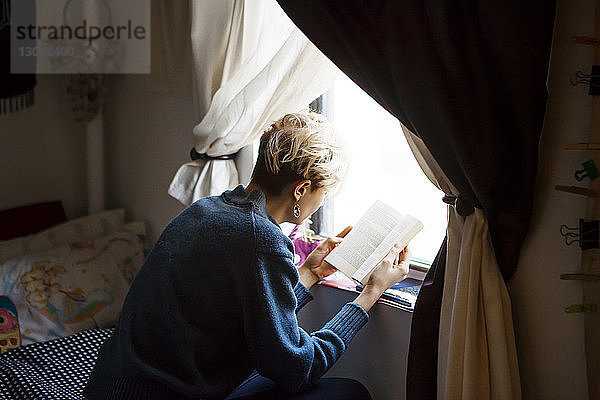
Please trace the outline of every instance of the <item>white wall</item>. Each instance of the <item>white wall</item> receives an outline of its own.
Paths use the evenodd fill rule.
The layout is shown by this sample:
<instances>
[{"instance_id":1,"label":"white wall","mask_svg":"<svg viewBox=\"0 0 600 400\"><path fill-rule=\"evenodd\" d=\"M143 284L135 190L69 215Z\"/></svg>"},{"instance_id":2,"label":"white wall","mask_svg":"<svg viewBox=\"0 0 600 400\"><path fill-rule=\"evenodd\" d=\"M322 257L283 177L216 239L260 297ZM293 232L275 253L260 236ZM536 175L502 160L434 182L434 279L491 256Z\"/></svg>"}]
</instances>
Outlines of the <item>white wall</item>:
<instances>
[{"instance_id":1,"label":"white wall","mask_svg":"<svg viewBox=\"0 0 600 400\"><path fill-rule=\"evenodd\" d=\"M191 131L194 124L191 92L178 94L164 94L154 93L149 90L146 75L118 75L109 78L105 123L106 181L107 208L125 207L127 220L143 220L148 223L150 238L153 242L167 223L184 208L179 202L168 195L167 191L172 178L180 164L189 161L189 152L193 144Z\"/></svg>"},{"instance_id":2,"label":"white wall","mask_svg":"<svg viewBox=\"0 0 600 400\"><path fill-rule=\"evenodd\" d=\"M126 209L126 220L135 220L142 219L148 223L151 242L156 240L164 228L185 206L167 194L170 182L181 164L190 161L189 154L194 144L192 130L197 122L193 105L191 91L183 93L156 93L149 90L148 76L140 75L120 75L109 78L109 92L107 98L105 128L105 141L107 172L107 208L122 207ZM251 152L245 151L236 163L240 165L240 161L251 164ZM240 170L240 179L247 181L249 169Z\"/></svg>"},{"instance_id":3,"label":"white wall","mask_svg":"<svg viewBox=\"0 0 600 400\"><path fill-rule=\"evenodd\" d=\"M62 200L68 218L80 217L86 213L85 163L85 134L84 127L74 121L67 91L68 77L59 75L37 75L38 84L35 89L35 102L33 106L15 113L0 115L0 186L2 190L0 197L0 210L44 201Z\"/></svg>"},{"instance_id":4,"label":"white wall","mask_svg":"<svg viewBox=\"0 0 600 400\"><path fill-rule=\"evenodd\" d=\"M189 160L189 151L193 144L191 130L194 124L191 93L173 94L159 94L150 92L147 88L145 75L113 75L108 77L108 88L105 117L106 208L126 208L126 220L142 219L148 222L151 240L155 239L162 229L183 207L166 193L173 175L181 163ZM69 219L85 215L87 211L85 125L74 121L67 91L69 77L65 75L38 75L34 106L12 114L0 115L0 184L3 190L0 200L0 210L43 201L62 200Z\"/></svg>"},{"instance_id":5,"label":"white wall","mask_svg":"<svg viewBox=\"0 0 600 400\"><path fill-rule=\"evenodd\" d=\"M570 43L570 37L574 35L594 36L595 5L593 0L559 0L549 77L549 101L541 145L541 157L537 185L533 219L516 274L510 284L524 399L587 399L587 387L582 314L567 314L562 311L566 306L583 302L581 282L560 280L560 274L580 271L580 250L576 245L566 246L558 231L562 223L576 227L579 218L585 216L587 200L582 196L555 191L554 185L580 185L573 177L574 171L581 168L581 163L588 159L585 152L561 150L564 143L586 142L590 131L591 97L584 86L572 87L569 82L570 75L578 70L589 72L593 63L593 47Z\"/></svg>"}]
</instances>

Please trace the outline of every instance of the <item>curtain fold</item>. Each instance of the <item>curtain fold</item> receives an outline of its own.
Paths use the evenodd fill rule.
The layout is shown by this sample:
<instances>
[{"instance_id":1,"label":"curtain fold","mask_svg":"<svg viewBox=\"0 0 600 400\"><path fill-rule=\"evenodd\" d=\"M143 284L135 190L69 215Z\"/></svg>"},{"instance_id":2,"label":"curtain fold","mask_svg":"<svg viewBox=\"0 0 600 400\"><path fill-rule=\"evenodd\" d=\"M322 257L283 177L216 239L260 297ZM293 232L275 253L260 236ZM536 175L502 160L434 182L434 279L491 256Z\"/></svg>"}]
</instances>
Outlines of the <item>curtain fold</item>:
<instances>
[{"instance_id":1,"label":"curtain fold","mask_svg":"<svg viewBox=\"0 0 600 400\"><path fill-rule=\"evenodd\" d=\"M330 88L339 72L336 66L323 55L289 19L274 0L248 0L226 1L220 0L218 5L211 1L211 6L225 11L218 16L226 22L226 39L221 25L214 22L216 16L206 13L208 4L204 2L192 2L192 46L194 53L194 68L199 98L212 90L216 80L220 80L218 88L212 95L208 109L200 122L194 127L195 151L203 157L185 164L178 171L169 188L169 194L186 205L202 197L217 194L240 183L234 159L213 159L218 157L236 154L242 147L251 143L275 120L285 114L307 108L309 103ZM212 78L204 76L205 64L211 59L211 53L216 53L222 62L210 64L213 74ZM220 47L206 43L213 34L217 35ZM202 87L207 82L213 82L212 88Z\"/></svg>"},{"instance_id":2,"label":"curtain fold","mask_svg":"<svg viewBox=\"0 0 600 400\"><path fill-rule=\"evenodd\" d=\"M310 39L343 71L420 139L452 186L442 190L477 208L471 215L459 216L453 207L450 212L445 263L442 249L417 302L413 316L407 387L408 399L453 398L520 398L510 303L504 282L514 273L530 220L538 158L538 147L547 99L546 81L554 21L555 1L476 1L420 0L367 2L356 0L278 0L281 6ZM439 178L428 162L430 175ZM437 365L426 362L438 359Z\"/></svg>"},{"instance_id":3,"label":"curtain fold","mask_svg":"<svg viewBox=\"0 0 600 400\"><path fill-rule=\"evenodd\" d=\"M442 247L446 259L443 266L436 257L432 273L444 274L442 290L425 301L435 301L439 316L435 323L439 332L438 348L434 350L437 358L437 399L521 399L521 392L516 347L513 326L511 304L506 285L499 271L489 233L487 220L481 209L475 209L473 214L465 217L461 216L454 207L449 207L447 236ZM426 147L423 141L403 126L404 135L417 161L432 183L447 195L459 195L445 175ZM409 354L409 368L407 380L411 378L411 369L418 368L418 354ZM425 280L424 286L431 286L431 278Z\"/></svg>"},{"instance_id":4,"label":"curtain fold","mask_svg":"<svg viewBox=\"0 0 600 400\"><path fill-rule=\"evenodd\" d=\"M445 274L440 322L440 334L438 356L438 398L451 399L455 398L502 399L521 399L520 380L510 300L506 286L499 271L490 239L487 220L480 209L476 209L473 215L463 218L455 210L450 209L449 236L458 240L450 240L448 244L448 256Z\"/></svg>"},{"instance_id":5,"label":"curtain fold","mask_svg":"<svg viewBox=\"0 0 600 400\"><path fill-rule=\"evenodd\" d=\"M521 399L520 382L510 300L506 286L499 271L491 244L487 220L480 209L476 209L473 215L464 218L451 208L449 226L449 239L440 322L440 333L438 355L438 399Z\"/></svg>"}]
</instances>

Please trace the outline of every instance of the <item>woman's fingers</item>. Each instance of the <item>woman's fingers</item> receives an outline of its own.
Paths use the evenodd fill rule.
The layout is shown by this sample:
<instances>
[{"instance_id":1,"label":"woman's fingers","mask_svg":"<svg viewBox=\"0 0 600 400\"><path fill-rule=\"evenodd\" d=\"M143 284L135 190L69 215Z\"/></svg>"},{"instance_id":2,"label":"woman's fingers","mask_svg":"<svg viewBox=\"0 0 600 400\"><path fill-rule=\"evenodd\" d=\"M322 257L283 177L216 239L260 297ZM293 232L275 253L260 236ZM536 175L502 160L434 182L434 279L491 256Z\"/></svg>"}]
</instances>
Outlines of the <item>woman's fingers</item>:
<instances>
[{"instance_id":1,"label":"woman's fingers","mask_svg":"<svg viewBox=\"0 0 600 400\"><path fill-rule=\"evenodd\" d=\"M392 265L394 265L397 258L401 250L398 244L394 244L394 245L390 251L389 251L384 260L388 262Z\"/></svg>"},{"instance_id":2,"label":"woman's fingers","mask_svg":"<svg viewBox=\"0 0 600 400\"><path fill-rule=\"evenodd\" d=\"M401 264L403 262L408 260L410 252L409 251L408 246L407 246L399 252L400 247L398 243L396 243L392 249L391 248L390 252L393 252L395 256L393 261L393 265L397 266Z\"/></svg>"},{"instance_id":3,"label":"woman's fingers","mask_svg":"<svg viewBox=\"0 0 600 400\"><path fill-rule=\"evenodd\" d=\"M338 244L341 243L342 239L341 237L328 237L326 241L325 242L327 245L327 247L334 247Z\"/></svg>"},{"instance_id":4,"label":"woman's fingers","mask_svg":"<svg viewBox=\"0 0 600 400\"><path fill-rule=\"evenodd\" d=\"M369 283L383 292L397 282L404 279L408 272L408 265L402 263L400 254L402 253L403 249L396 243L390 250L383 260L372 273L369 279ZM396 263L398 260L399 264Z\"/></svg>"},{"instance_id":5,"label":"woman's fingers","mask_svg":"<svg viewBox=\"0 0 600 400\"><path fill-rule=\"evenodd\" d=\"M343 238L339 237L328 237L328 238L324 240L316 247L314 251L325 254L329 253L333 248L343 240Z\"/></svg>"},{"instance_id":6,"label":"woman's fingers","mask_svg":"<svg viewBox=\"0 0 600 400\"><path fill-rule=\"evenodd\" d=\"M408 261L410 258L410 250L408 246L406 246L399 255L399 263L406 261Z\"/></svg>"},{"instance_id":7,"label":"woman's fingers","mask_svg":"<svg viewBox=\"0 0 600 400\"><path fill-rule=\"evenodd\" d=\"M323 261L322 265L326 268L335 272L339 270L334 266L326 261Z\"/></svg>"},{"instance_id":8,"label":"woman's fingers","mask_svg":"<svg viewBox=\"0 0 600 400\"><path fill-rule=\"evenodd\" d=\"M352 227L353 226L348 226L342 230L339 234L334 237L329 237L325 240L321 242L317 248L321 250L326 250L327 252L331 251L334 247L341 243L344 237L351 231Z\"/></svg>"},{"instance_id":9,"label":"woman's fingers","mask_svg":"<svg viewBox=\"0 0 600 400\"><path fill-rule=\"evenodd\" d=\"M339 237L344 237L351 231L353 227L352 226L348 226L342 230L342 231L335 236Z\"/></svg>"}]
</instances>

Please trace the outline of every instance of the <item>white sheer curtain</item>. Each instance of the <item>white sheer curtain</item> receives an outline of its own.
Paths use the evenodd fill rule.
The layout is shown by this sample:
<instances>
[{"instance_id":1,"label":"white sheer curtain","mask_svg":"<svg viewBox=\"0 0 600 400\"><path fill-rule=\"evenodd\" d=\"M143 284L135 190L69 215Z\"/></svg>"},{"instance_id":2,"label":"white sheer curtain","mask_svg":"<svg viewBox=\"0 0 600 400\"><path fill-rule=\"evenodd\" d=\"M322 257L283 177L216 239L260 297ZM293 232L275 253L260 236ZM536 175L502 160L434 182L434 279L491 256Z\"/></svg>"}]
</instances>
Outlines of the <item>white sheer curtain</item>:
<instances>
[{"instance_id":1,"label":"white sheer curtain","mask_svg":"<svg viewBox=\"0 0 600 400\"><path fill-rule=\"evenodd\" d=\"M453 207L449 207L448 242L439 331L437 385L439 399L521 399L520 381L512 317L511 304L506 286L498 268L488 230L488 223L482 211L476 208L473 214L466 217L460 216ZM405 136L418 162L433 184L449 195L458 196L457 191L448 180L431 155L422 140L403 126Z\"/></svg>"},{"instance_id":2,"label":"white sheer curtain","mask_svg":"<svg viewBox=\"0 0 600 400\"><path fill-rule=\"evenodd\" d=\"M333 83L339 71L293 24L274 0L205 0L191 2L192 28L192 40L196 101L199 114L204 117L193 129L196 151L209 157L215 157L233 154L252 142L275 120L287 113L299 111L307 107L310 102L328 90ZM239 184L237 169L233 160L198 159L181 166L171 184L168 193L186 206L202 197L218 194Z\"/></svg>"}]
</instances>

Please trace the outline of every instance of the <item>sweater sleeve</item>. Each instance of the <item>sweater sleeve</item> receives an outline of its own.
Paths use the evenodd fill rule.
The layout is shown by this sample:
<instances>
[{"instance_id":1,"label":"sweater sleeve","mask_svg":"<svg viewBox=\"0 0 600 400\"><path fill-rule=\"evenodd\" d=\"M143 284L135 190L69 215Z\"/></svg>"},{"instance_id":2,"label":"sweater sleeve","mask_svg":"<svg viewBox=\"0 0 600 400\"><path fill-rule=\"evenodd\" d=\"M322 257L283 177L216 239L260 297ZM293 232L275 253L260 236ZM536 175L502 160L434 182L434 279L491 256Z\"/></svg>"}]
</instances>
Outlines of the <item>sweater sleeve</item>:
<instances>
[{"instance_id":1,"label":"sweater sleeve","mask_svg":"<svg viewBox=\"0 0 600 400\"><path fill-rule=\"evenodd\" d=\"M296 311L298 303L295 293L298 277L291 260L282 256L258 254L257 263L247 283L247 291L244 295L244 329L250 353L260 374L271 379L284 389L293 392L299 391L322 376L337 360L345 350L356 333L368 321L368 314L358 305L351 303L346 304L322 329L309 334L298 326Z\"/></svg>"},{"instance_id":2,"label":"sweater sleeve","mask_svg":"<svg viewBox=\"0 0 600 400\"><path fill-rule=\"evenodd\" d=\"M294 288L294 293L297 300L297 306L295 311L296 313L309 302L313 300L313 296L309 290L299 281Z\"/></svg>"}]
</instances>

